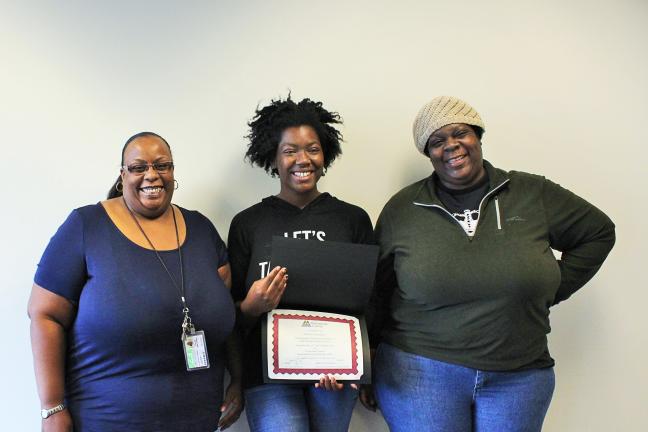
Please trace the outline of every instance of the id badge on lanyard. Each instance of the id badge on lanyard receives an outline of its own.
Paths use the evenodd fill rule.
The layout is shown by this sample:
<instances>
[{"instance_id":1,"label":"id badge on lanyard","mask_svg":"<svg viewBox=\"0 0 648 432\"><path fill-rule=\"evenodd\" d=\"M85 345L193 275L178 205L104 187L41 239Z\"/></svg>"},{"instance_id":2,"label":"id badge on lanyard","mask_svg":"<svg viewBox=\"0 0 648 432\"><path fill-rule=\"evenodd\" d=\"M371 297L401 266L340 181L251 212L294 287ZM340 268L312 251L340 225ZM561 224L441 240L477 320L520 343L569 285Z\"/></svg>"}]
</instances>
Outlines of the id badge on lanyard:
<instances>
[{"instance_id":1,"label":"id badge on lanyard","mask_svg":"<svg viewBox=\"0 0 648 432\"><path fill-rule=\"evenodd\" d=\"M194 371L204 369L210 368L209 357L206 342L205 334L203 330L196 331L187 313L182 326L182 334L181 338L187 371Z\"/></svg>"}]
</instances>

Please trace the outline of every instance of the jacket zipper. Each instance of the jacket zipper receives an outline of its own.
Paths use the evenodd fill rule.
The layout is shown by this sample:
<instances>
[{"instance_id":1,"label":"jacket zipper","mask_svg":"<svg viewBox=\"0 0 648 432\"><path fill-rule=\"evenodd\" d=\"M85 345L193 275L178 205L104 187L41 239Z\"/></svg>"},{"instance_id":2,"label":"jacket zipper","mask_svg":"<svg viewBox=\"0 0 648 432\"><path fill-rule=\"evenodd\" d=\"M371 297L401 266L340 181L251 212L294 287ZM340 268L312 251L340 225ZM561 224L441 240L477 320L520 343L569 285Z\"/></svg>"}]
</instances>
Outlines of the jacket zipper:
<instances>
[{"instance_id":1,"label":"jacket zipper","mask_svg":"<svg viewBox=\"0 0 648 432\"><path fill-rule=\"evenodd\" d=\"M484 196L480 202L478 209L480 216L475 227L475 231L472 237L467 234L460 223L454 217L448 210L441 206L436 204L429 204L421 203L414 201L413 204L420 206L432 208L436 208L440 209L446 213L456 224L458 224L466 236L472 241L477 232L477 229L479 225L479 221L481 220L481 209L482 205L486 199L510 181L508 178L496 187L490 191ZM499 207L496 196L496 208L498 229L501 230L501 225Z\"/></svg>"},{"instance_id":2,"label":"jacket zipper","mask_svg":"<svg viewBox=\"0 0 648 432\"><path fill-rule=\"evenodd\" d=\"M500 211L498 202L498 198L496 195L495 200L496 214L497 220L497 224L498 230L501 230L501 222Z\"/></svg>"},{"instance_id":3,"label":"jacket zipper","mask_svg":"<svg viewBox=\"0 0 648 432\"><path fill-rule=\"evenodd\" d=\"M486 199L499 190L504 185L510 181L507 178L506 180L493 189L484 196L480 202L478 209L480 216L475 226L475 231L473 235L470 239L471 241L477 233L477 229L479 225L479 223L482 219L481 214L482 205ZM496 196L495 200L498 225L498 229L502 230L501 229L501 224L499 218L499 207Z\"/></svg>"},{"instance_id":4,"label":"jacket zipper","mask_svg":"<svg viewBox=\"0 0 648 432\"><path fill-rule=\"evenodd\" d=\"M431 208L437 208L441 210L447 214L451 219L453 221L457 224L466 235L465 231L463 227L459 222L448 210L441 206L434 204L427 204L415 202L412 202L416 205Z\"/></svg>"}]
</instances>

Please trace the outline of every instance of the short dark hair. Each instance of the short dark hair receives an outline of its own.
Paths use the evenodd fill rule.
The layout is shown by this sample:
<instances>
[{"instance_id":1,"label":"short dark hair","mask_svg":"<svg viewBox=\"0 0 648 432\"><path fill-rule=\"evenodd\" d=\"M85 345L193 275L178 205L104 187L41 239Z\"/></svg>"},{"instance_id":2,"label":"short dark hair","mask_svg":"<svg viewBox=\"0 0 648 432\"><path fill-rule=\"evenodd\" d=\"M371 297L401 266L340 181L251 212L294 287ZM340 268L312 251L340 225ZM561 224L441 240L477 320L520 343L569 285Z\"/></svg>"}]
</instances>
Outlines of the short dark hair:
<instances>
[{"instance_id":1,"label":"short dark hair","mask_svg":"<svg viewBox=\"0 0 648 432\"><path fill-rule=\"evenodd\" d=\"M276 156L277 149L283 132L286 128L306 125L312 127L315 131L321 144L324 157L324 168L328 168L333 161L342 153L340 144L343 139L342 134L333 125L342 124L342 120L338 113L328 111L322 107L322 103L305 98L298 102L294 102L289 95L285 100L272 100L269 105L256 109L254 118L248 123L249 133L245 138L249 140L248 147L245 157L249 162L262 168L273 176L277 174L273 166Z\"/></svg>"},{"instance_id":2,"label":"short dark hair","mask_svg":"<svg viewBox=\"0 0 648 432\"><path fill-rule=\"evenodd\" d=\"M124 157L125 151L129 144L136 139L142 137L147 136L151 136L156 137L163 141L167 146L171 152L170 146L166 140L161 136L154 132L144 131L145 132L140 132L130 137L125 143L122 149L120 166L124 166ZM107 195L107 199L115 198L123 195L122 191L117 189L117 185L121 182L121 176L118 177L113 184L109 190Z\"/></svg>"},{"instance_id":3,"label":"short dark hair","mask_svg":"<svg viewBox=\"0 0 648 432\"><path fill-rule=\"evenodd\" d=\"M481 127L474 125L469 125L473 130L478 138L480 141L484 133L484 129L481 128Z\"/></svg>"}]
</instances>

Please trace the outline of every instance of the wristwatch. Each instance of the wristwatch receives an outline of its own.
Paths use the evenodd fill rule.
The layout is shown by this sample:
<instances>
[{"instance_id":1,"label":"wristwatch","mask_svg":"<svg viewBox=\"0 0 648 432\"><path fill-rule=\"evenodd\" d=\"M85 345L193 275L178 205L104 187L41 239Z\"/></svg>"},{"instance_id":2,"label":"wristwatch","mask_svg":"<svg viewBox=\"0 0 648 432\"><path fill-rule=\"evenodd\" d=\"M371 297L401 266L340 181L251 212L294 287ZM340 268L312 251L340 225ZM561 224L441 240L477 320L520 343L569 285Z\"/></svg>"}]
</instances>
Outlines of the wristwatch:
<instances>
[{"instance_id":1,"label":"wristwatch","mask_svg":"<svg viewBox=\"0 0 648 432\"><path fill-rule=\"evenodd\" d=\"M54 414L55 414L62 411L66 408L64 404L60 404L56 406L48 409L42 409L41 411L41 415L42 419L46 419Z\"/></svg>"}]
</instances>

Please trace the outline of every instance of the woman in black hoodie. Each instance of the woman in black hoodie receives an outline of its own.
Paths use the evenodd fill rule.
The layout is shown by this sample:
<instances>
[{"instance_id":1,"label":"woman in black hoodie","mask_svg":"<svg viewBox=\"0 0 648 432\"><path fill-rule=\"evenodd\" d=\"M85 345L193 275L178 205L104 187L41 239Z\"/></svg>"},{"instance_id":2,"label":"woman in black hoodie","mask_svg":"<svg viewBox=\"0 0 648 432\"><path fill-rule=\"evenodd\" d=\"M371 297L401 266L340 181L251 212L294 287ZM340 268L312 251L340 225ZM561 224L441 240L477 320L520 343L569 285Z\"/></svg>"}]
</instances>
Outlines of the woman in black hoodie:
<instances>
[{"instance_id":1,"label":"woman in black hoodie","mask_svg":"<svg viewBox=\"0 0 648 432\"><path fill-rule=\"evenodd\" d=\"M244 388L247 418L251 430L276 430L347 431L357 396L357 389L336 382L334 378L324 377L315 385L293 384L263 384L260 333L260 320L278 305L288 280L287 269L278 267L271 268L270 258L272 237L276 235L318 241L330 241L360 243L372 243L372 223L364 210L318 190L317 183L328 167L341 153L340 144L342 137L335 125L343 123L339 115L323 108L322 103L306 99L296 102L289 97L285 100L277 100L256 111L255 117L249 124L247 159L281 181L278 195L268 197L236 215L230 227L228 245L233 278L233 293L239 309L244 340Z\"/></svg>"}]
</instances>

